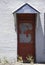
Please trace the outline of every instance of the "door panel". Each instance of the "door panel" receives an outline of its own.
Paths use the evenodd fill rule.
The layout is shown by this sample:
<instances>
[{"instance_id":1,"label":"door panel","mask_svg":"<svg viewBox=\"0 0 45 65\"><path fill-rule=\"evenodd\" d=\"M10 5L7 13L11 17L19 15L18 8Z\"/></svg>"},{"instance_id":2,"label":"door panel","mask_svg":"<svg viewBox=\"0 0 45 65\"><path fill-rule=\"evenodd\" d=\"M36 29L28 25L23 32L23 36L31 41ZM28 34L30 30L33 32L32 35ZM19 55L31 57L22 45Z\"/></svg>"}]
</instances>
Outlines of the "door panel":
<instances>
[{"instance_id":1,"label":"door panel","mask_svg":"<svg viewBox=\"0 0 45 65\"><path fill-rule=\"evenodd\" d=\"M22 56L23 60L24 61L28 60L25 58L29 55L33 56L35 59L35 31L36 19L36 15L34 14L17 14L17 24L18 28L17 26L18 32L18 36L17 34L18 40L18 55L21 56Z\"/></svg>"}]
</instances>

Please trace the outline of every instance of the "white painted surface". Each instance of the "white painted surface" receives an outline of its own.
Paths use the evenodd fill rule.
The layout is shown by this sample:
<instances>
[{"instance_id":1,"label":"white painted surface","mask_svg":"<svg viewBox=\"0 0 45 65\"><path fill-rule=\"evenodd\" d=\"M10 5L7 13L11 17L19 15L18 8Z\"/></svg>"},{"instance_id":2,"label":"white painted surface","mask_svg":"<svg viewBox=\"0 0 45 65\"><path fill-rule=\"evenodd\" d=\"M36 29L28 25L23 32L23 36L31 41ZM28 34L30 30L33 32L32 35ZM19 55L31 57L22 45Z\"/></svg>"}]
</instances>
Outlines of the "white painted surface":
<instances>
[{"instance_id":1,"label":"white painted surface","mask_svg":"<svg viewBox=\"0 0 45 65\"><path fill-rule=\"evenodd\" d=\"M43 46L45 44L43 43L43 36L42 35L44 35L44 18L43 18L43 15L44 15L45 9L44 5L45 5L45 1L44 0L32 0L30 1L30 0L20 0L18 1L18 0L0 0L0 57L6 56L10 58L14 58L17 59L17 33L15 32L14 17L12 13L24 4L24 3L29 3L30 5L33 6L34 8L37 9L38 11L40 11L40 19L41 21L40 21L41 25L39 24L39 27L37 28L37 35L39 38L38 38L38 41L37 41L38 43L37 43L37 48L36 49L37 49L36 55L37 54L37 60L39 62L39 61L45 61L44 56L45 56L43 48L45 47ZM42 32L41 32L41 29L42 29ZM38 23L39 21L37 22ZM40 26L42 26L40 27ZM41 27L43 27L41 28ZM38 50L40 50L38 51ZM15 20L16 21L16 20ZM43 34L42 34L43 33Z\"/></svg>"},{"instance_id":2,"label":"white painted surface","mask_svg":"<svg viewBox=\"0 0 45 65\"><path fill-rule=\"evenodd\" d=\"M37 11L33 9L30 5L26 4L21 7L23 8L19 8L19 10L15 12L18 13L37 13Z\"/></svg>"},{"instance_id":3,"label":"white painted surface","mask_svg":"<svg viewBox=\"0 0 45 65\"><path fill-rule=\"evenodd\" d=\"M37 18L36 31L36 61L39 62L43 62L44 60L43 61L44 54L43 56L44 49L43 51L44 47L44 37L42 28L41 21L41 16L40 18L41 14L37 14ZM42 17L42 19L43 19L43 18ZM43 21L42 20L42 22L43 22Z\"/></svg>"}]
</instances>

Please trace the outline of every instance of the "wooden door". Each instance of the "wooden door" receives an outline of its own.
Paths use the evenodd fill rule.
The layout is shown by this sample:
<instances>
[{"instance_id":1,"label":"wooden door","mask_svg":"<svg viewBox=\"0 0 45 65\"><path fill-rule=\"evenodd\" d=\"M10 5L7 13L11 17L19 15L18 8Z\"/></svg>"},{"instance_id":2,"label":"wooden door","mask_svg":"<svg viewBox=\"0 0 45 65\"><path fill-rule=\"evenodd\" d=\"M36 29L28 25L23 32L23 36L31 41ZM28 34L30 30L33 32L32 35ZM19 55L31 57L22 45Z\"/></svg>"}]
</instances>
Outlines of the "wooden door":
<instances>
[{"instance_id":1,"label":"wooden door","mask_svg":"<svg viewBox=\"0 0 45 65\"><path fill-rule=\"evenodd\" d=\"M24 62L28 61L27 60L26 57L29 55L34 57L35 59L35 33L36 19L36 14L17 14L17 29L18 33L17 31L18 44L18 48L17 51L19 52L17 52L19 56L22 56Z\"/></svg>"}]
</instances>

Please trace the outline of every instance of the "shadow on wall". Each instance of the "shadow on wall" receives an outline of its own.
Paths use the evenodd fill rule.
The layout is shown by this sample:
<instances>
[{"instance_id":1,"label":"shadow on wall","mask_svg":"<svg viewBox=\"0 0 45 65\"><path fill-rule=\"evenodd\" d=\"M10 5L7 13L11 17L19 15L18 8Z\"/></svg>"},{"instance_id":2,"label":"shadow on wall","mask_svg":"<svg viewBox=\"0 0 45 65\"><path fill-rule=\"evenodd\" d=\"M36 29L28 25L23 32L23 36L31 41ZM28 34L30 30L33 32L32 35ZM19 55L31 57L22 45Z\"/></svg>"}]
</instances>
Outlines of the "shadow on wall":
<instances>
[{"instance_id":1,"label":"shadow on wall","mask_svg":"<svg viewBox=\"0 0 45 65\"><path fill-rule=\"evenodd\" d=\"M44 44L45 42L45 12L44 14Z\"/></svg>"},{"instance_id":2,"label":"shadow on wall","mask_svg":"<svg viewBox=\"0 0 45 65\"><path fill-rule=\"evenodd\" d=\"M44 43L43 31L42 27L40 14L37 14L37 19L36 32L36 62L41 63L39 62L43 62L43 41Z\"/></svg>"},{"instance_id":3,"label":"shadow on wall","mask_svg":"<svg viewBox=\"0 0 45 65\"><path fill-rule=\"evenodd\" d=\"M38 14L38 20L37 25L37 29L36 29L38 33L40 30L41 34L42 35L43 35L43 31L42 27L41 20L40 14Z\"/></svg>"},{"instance_id":4,"label":"shadow on wall","mask_svg":"<svg viewBox=\"0 0 45 65\"><path fill-rule=\"evenodd\" d=\"M13 15L14 17L14 21L15 31L17 34L17 22L16 13L14 13Z\"/></svg>"},{"instance_id":5,"label":"shadow on wall","mask_svg":"<svg viewBox=\"0 0 45 65\"><path fill-rule=\"evenodd\" d=\"M44 14L44 45L45 43L45 12Z\"/></svg>"}]
</instances>

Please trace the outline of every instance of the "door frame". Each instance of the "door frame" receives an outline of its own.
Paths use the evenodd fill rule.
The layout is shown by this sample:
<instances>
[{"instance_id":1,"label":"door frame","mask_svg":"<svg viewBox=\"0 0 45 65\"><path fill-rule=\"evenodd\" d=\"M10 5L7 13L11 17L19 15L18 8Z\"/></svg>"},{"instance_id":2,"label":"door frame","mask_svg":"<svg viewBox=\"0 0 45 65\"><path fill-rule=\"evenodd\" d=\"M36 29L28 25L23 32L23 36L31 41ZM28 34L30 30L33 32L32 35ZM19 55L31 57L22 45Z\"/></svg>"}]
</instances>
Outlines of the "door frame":
<instances>
[{"instance_id":1,"label":"door frame","mask_svg":"<svg viewBox=\"0 0 45 65\"><path fill-rule=\"evenodd\" d=\"M35 18L36 16L35 20L37 17L37 13L16 13L16 17L17 27L17 58L18 56L18 48L19 36L18 38L19 34L18 36L19 29L18 31L18 24L19 26L18 21L17 14L35 14L36 15ZM36 61L36 38L35 40L35 63ZM36 37L36 24L35 26L35 39ZM36 23L36 20L35 21Z\"/></svg>"}]
</instances>

